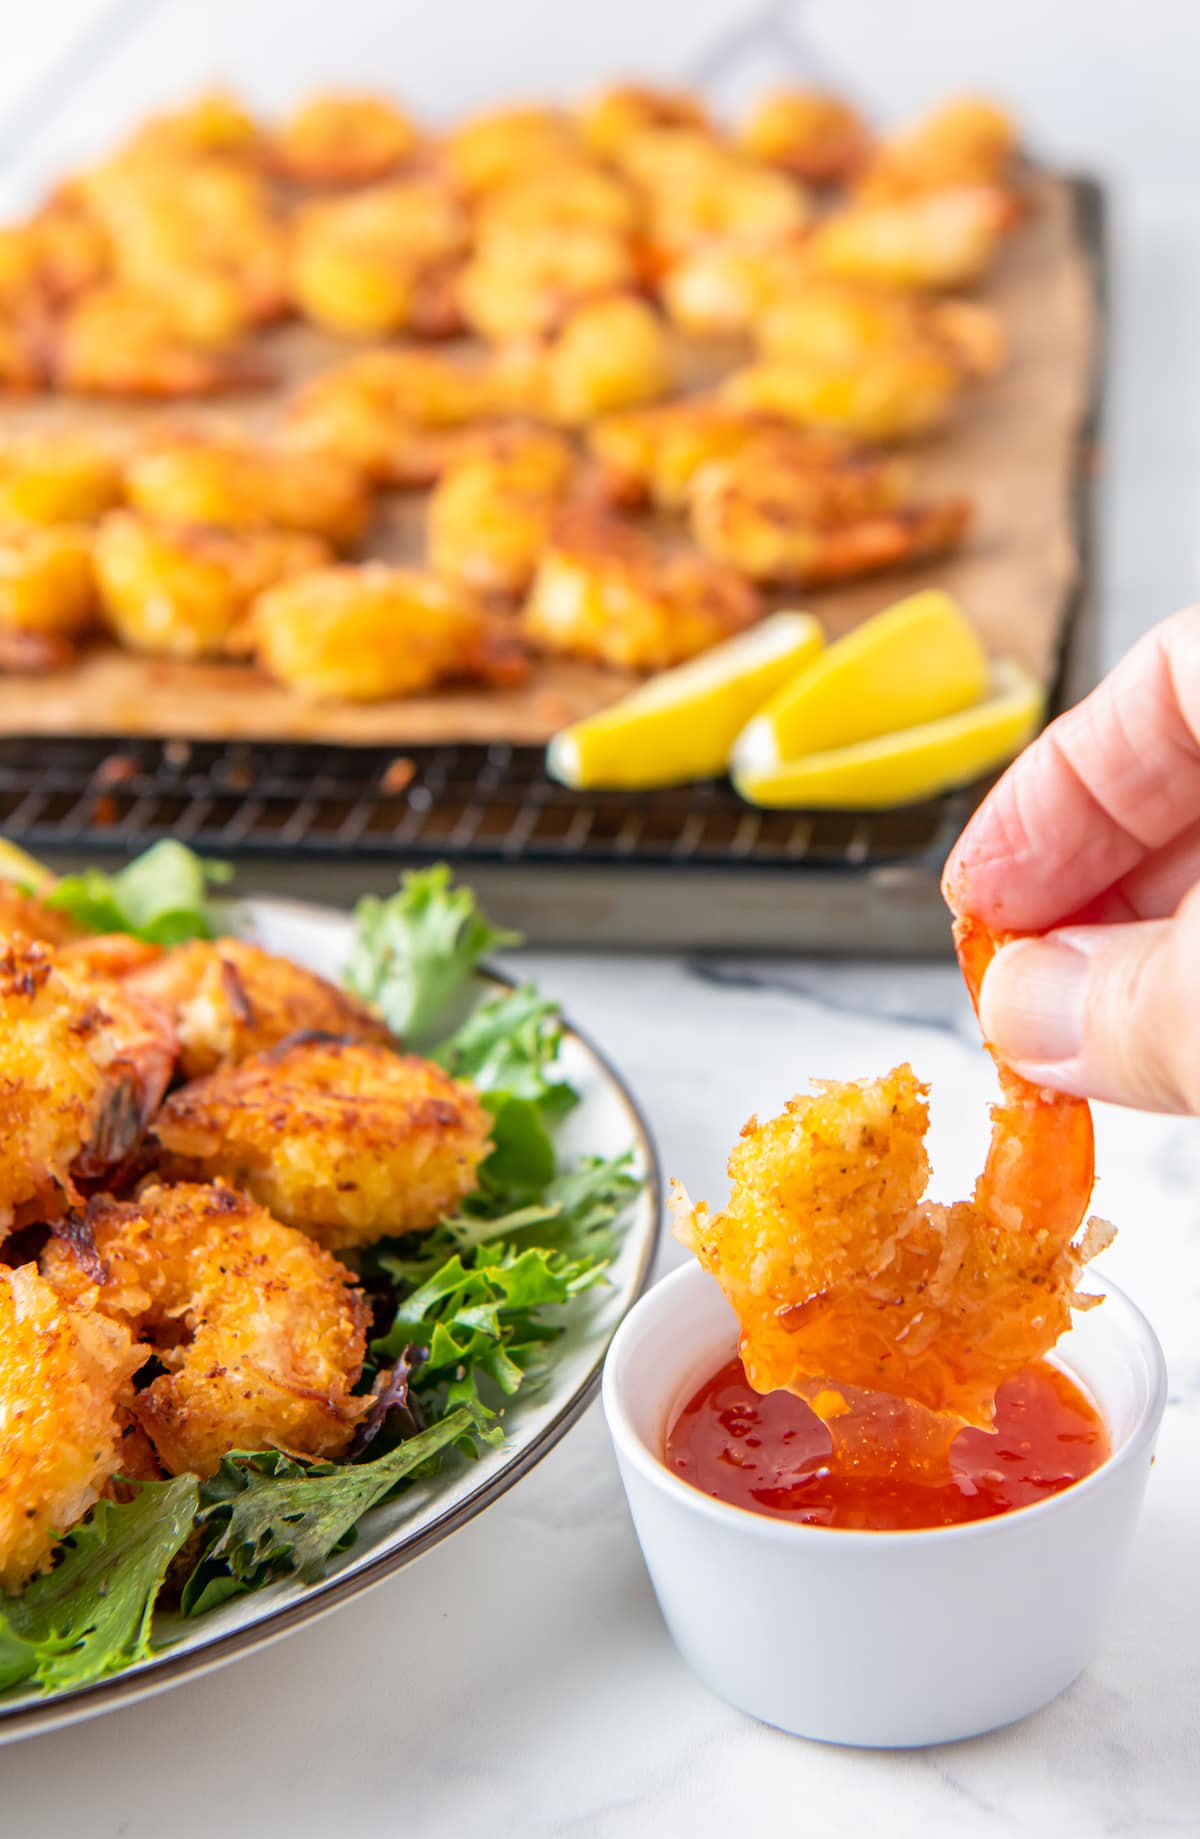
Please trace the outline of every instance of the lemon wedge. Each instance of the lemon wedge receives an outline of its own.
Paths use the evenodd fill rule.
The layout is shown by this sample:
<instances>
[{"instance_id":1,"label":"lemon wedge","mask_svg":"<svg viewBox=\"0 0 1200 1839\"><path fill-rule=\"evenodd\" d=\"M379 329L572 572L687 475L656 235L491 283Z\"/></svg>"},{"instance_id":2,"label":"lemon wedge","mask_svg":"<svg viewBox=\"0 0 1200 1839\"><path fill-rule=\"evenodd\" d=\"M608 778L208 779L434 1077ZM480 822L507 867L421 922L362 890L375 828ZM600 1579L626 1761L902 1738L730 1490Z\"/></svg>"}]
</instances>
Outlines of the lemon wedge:
<instances>
[{"instance_id":1,"label":"lemon wedge","mask_svg":"<svg viewBox=\"0 0 1200 1839\"><path fill-rule=\"evenodd\" d=\"M781 612L768 617L751 630L648 682L617 704L560 732L548 743L547 771L572 789L598 788L645 789L718 774L725 771L732 742L755 710L822 652L823 636L819 622L807 613Z\"/></svg>"},{"instance_id":2,"label":"lemon wedge","mask_svg":"<svg viewBox=\"0 0 1200 1839\"><path fill-rule=\"evenodd\" d=\"M764 771L740 769L733 774L738 791L749 801L762 806L881 809L914 802L971 781L1010 759L1041 726L1045 697L1039 682L1013 660L996 663L987 697L973 707L884 736L815 753Z\"/></svg>"},{"instance_id":3,"label":"lemon wedge","mask_svg":"<svg viewBox=\"0 0 1200 1839\"><path fill-rule=\"evenodd\" d=\"M56 878L50 870L8 839L0 837L0 882L16 883L25 888L35 891L43 891L52 886Z\"/></svg>"},{"instance_id":4,"label":"lemon wedge","mask_svg":"<svg viewBox=\"0 0 1200 1839\"><path fill-rule=\"evenodd\" d=\"M785 762L833 748L840 748L954 713L979 701L988 683L988 662L984 646L952 598L942 591L925 590L896 603L829 647L812 667L779 690L753 718L736 741L733 751L734 770L750 774L766 773Z\"/></svg>"}]
</instances>

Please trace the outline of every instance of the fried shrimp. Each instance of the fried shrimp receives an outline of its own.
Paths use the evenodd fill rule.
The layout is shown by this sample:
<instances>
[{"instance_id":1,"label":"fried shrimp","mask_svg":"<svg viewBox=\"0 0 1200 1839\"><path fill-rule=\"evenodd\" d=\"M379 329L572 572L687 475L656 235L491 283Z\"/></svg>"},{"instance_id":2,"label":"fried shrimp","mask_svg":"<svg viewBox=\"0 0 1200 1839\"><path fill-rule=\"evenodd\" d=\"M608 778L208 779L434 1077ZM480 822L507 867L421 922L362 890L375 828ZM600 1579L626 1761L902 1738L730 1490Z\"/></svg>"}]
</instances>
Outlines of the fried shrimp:
<instances>
[{"instance_id":1,"label":"fried shrimp","mask_svg":"<svg viewBox=\"0 0 1200 1839\"><path fill-rule=\"evenodd\" d=\"M310 698L369 702L419 694L449 679L478 677L507 682L523 676L523 661L484 609L464 588L418 571L371 563L317 570L269 590L253 604L250 628L260 663L276 678Z\"/></svg>"},{"instance_id":2,"label":"fried shrimp","mask_svg":"<svg viewBox=\"0 0 1200 1839\"><path fill-rule=\"evenodd\" d=\"M697 145L691 158L669 159L660 174L643 164L642 174L649 201L648 240L659 262L668 262L707 240L733 237L749 242L788 238L809 228L814 210L803 188L783 172L759 165L711 142L706 153Z\"/></svg>"},{"instance_id":3,"label":"fried shrimp","mask_svg":"<svg viewBox=\"0 0 1200 1839\"><path fill-rule=\"evenodd\" d=\"M558 226L587 225L628 235L637 229L641 213L639 201L627 182L619 175L592 161L581 158L529 173L490 192L482 202L475 217L478 233L485 237L494 232L518 234Z\"/></svg>"},{"instance_id":4,"label":"fried shrimp","mask_svg":"<svg viewBox=\"0 0 1200 1839\"><path fill-rule=\"evenodd\" d=\"M388 1030L362 1004L318 974L245 941L228 937L214 942L196 940L175 947L130 971L125 988L155 1003L171 1017L178 1037L180 1071L187 1080L238 1064L301 1031L332 1033L342 1038L388 1043Z\"/></svg>"},{"instance_id":5,"label":"fried shrimp","mask_svg":"<svg viewBox=\"0 0 1200 1839\"><path fill-rule=\"evenodd\" d=\"M121 282L84 291L68 308L55 332L51 369L58 388L87 395L169 398L199 397L226 392L259 380L259 372L236 351L218 351L186 331L171 304L154 291Z\"/></svg>"},{"instance_id":6,"label":"fried shrimp","mask_svg":"<svg viewBox=\"0 0 1200 1839\"><path fill-rule=\"evenodd\" d=\"M490 1118L474 1089L429 1062L370 1043L300 1036L238 1066L181 1088L164 1105L155 1127L164 1149L182 1173L223 1178L247 1189L277 1216L333 1249L369 1244L383 1236L428 1229L477 1186L477 1169L490 1147Z\"/></svg>"},{"instance_id":7,"label":"fried shrimp","mask_svg":"<svg viewBox=\"0 0 1200 1839\"><path fill-rule=\"evenodd\" d=\"M735 236L704 241L686 252L670 267L659 285L662 301L672 321L685 332L698 337L743 335L753 330L762 314L778 301L790 299L807 284L812 271L806 236L788 236L753 240Z\"/></svg>"},{"instance_id":8,"label":"fried shrimp","mask_svg":"<svg viewBox=\"0 0 1200 1839\"><path fill-rule=\"evenodd\" d=\"M383 177L411 159L421 144L421 132L410 118L391 101L379 95L364 92L328 93L311 97L286 119L277 132L269 148L274 165L287 177L306 184L347 187L365 184Z\"/></svg>"},{"instance_id":9,"label":"fried shrimp","mask_svg":"<svg viewBox=\"0 0 1200 1839\"><path fill-rule=\"evenodd\" d=\"M564 512L536 573L522 618L526 634L538 646L620 668L647 671L665 669L698 654L753 622L759 610L755 592L738 571L691 552L666 552L635 527L610 515L581 508Z\"/></svg>"},{"instance_id":10,"label":"fried shrimp","mask_svg":"<svg viewBox=\"0 0 1200 1839\"><path fill-rule=\"evenodd\" d=\"M588 303L576 309L566 320L544 356L542 370L545 407L551 418L569 426L581 426L606 413L657 401L668 393L673 380L673 367L668 339L660 316L643 300L621 296Z\"/></svg>"},{"instance_id":11,"label":"fried shrimp","mask_svg":"<svg viewBox=\"0 0 1200 1839\"><path fill-rule=\"evenodd\" d=\"M994 1110L991 1148L972 1200L947 1206L922 1198L929 1172L924 1140L928 1119L927 1090L904 1065L881 1080L842 1085L821 1081L813 1097L793 1099L777 1119L749 1122L730 1158L731 1202L716 1216L674 1192L675 1233L719 1280L739 1319L743 1365L756 1390L791 1389L840 1430L870 1419L870 1394L909 1401L949 1423L989 1426L996 1392L1004 1380L1048 1352L1070 1324L1071 1309L1089 1305L1076 1289L1084 1265L1111 1235L1096 1221L1080 1236L1093 1184L1092 1127L1087 1103L1034 1088L998 1062L1003 1100ZM969 923L959 925L959 951L973 994L996 941Z\"/></svg>"},{"instance_id":12,"label":"fried shrimp","mask_svg":"<svg viewBox=\"0 0 1200 1839\"><path fill-rule=\"evenodd\" d=\"M11 938L0 949L0 1234L27 1223L58 1218L77 1198L75 1182L95 1179L125 1162L137 1147L171 1077L178 1047L168 1018L152 1003L57 957L49 946Z\"/></svg>"},{"instance_id":13,"label":"fried shrimp","mask_svg":"<svg viewBox=\"0 0 1200 1839\"><path fill-rule=\"evenodd\" d=\"M645 129L696 129L707 131L710 124L704 105L696 94L682 89L632 84L621 84L606 88L585 99L576 112L579 128L586 143L599 157L618 159L629 138Z\"/></svg>"},{"instance_id":14,"label":"fried shrimp","mask_svg":"<svg viewBox=\"0 0 1200 1839\"><path fill-rule=\"evenodd\" d=\"M349 546L361 535L369 515L370 495L358 470L345 459L331 454L256 445L242 438L196 435L161 438L130 462L126 479L129 504L148 517L181 526L208 525L237 531L272 525L320 536L339 547Z\"/></svg>"},{"instance_id":15,"label":"fried shrimp","mask_svg":"<svg viewBox=\"0 0 1200 1839\"><path fill-rule=\"evenodd\" d=\"M769 360L838 366L869 363L882 353L930 352L953 365L962 375L987 376L999 369L1004 357L1004 331L996 314L979 303L888 294L859 285L822 279L811 280L788 301L774 304L762 313L756 327L760 352Z\"/></svg>"},{"instance_id":16,"label":"fried shrimp","mask_svg":"<svg viewBox=\"0 0 1200 1839\"><path fill-rule=\"evenodd\" d=\"M69 1241L52 1238L41 1256L44 1278L65 1300L76 1301L143 1338L166 1371L134 1395L130 1407L168 1472L210 1475L230 1450L281 1447L302 1456L327 1458L342 1454L369 1399L353 1396L365 1352L366 1307L349 1271L308 1237L279 1222L250 1198L221 1184L147 1187L127 1204L97 1195L86 1210L86 1229L95 1248L86 1270Z\"/></svg>"},{"instance_id":17,"label":"fried shrimp","mask_svg":"<svg viewBox=\"0 0 1200 1839\"><path fill-rule=\"evenodd\" d=\"M811 240L814 268L839 278L887 288L939 291L972 285L992 265L1012 216L1011 205L1005 194L991 187L959 188L892 202L854 204L834 214L819 227Z\"/></svg>"},{"instance_id":18,"label":"fried shrimp","mask_svg":"<svg viewBox=\"0 0 1200 1839\"><path fill-rule=\"evenodd\" d=\"M637 279L633 257L627 238L610 228L578 222L560 225L546 224L515 231L507 227L495 229L483 237L462 272L459 291L464 318L474 331L490 342L539 337L554 331L583 302L633 287Z\"/></svg>"},{"instance_id":19,"label":"fried shrimp","mask_svg":"<svg viewBox=\"0 0 1200 1839\"><path fill-rule=\"evenodd\" d=\"M79 936L79 928L69 914L53 907L39 894L7 880L0 880L0 939L9 940L16 938L60 947Z\"/></svg>"},{"instance_id":20,"label":"fried shrimp","mask_svg":"<svg viewBox=\"0 0 1200 1839\"><path fill-rule=\"evenodd\" d=\"M90 532L67 526L0 532L0 660L11 669L52 668L71 659L71 641L95 623L96 593Z\"/></svg>"},{"instance_id":21,"label":"fried shrimp","mask_svg":"<svg viewBox=\"0 0 1200 1839\"><path fill-rule=\"evenodd\" d=\"M12 1269L0 1266L0 1417L5 1431L0 1442L0 1585L12 1593L47 1561L55 1543L93 1504L122 1463L121 1409L134 1371L143 1363L144 1350L135 1346L126 1327L80 1304L64 1304L31 1263Z\"/></svg>"},{"instance_id":22,"label":"fried shrimp","mask_svg":"<svg viewBox=\"0 0 1200 1839\"><path fill-rule=\"evenodd\" d=\"M577 127L565 110L536 106L522 106L491 111L468 118L448 133L440 149L442 162L456 188L467 198L479 200L499 188L579 159L581 144Z\"/></svg>"},{"instance_id":23,"label":"fried shrimp","mask_svg":"<svg viewBox=\"0 0 1200 1839\"><path fill-rule=\"evenodd\" d=\"M847 443L831 436L792 432L769 419L712 399L694 399L606 417L588 431L589 446L600 466L604 489L615 502L632 505L652 503L663 509L679 510L688 504L696 479L711 463L728 458L773 433L785 432L794 451L802 449L814 467L834 466L847 452Z\"/></svg>"},{"instance_id":24,"label":"fried shrimp","mask_svg":"<svg viewBox=\"0 0 1200 1839\"><path fill-rule=\"evenodd\" d=\"M11 436L0 445L0 528L92 523L121 500L123 485L123 464L112 446L82 432L55 428L54 432L40 431Z\"/></svg>"},{"instance_id":25,"label":"fried shrimp","mask_svg":"<svg viewBox=\"0 0 1200 1839\"><path fill-rule=\"evenodd\" d=\"M485 594L518 595L528 587L559 510L573 482L576 467L567 442L546 432L516 431L495 437L448 468L433 491L428 509L428 557L434 572Z\"/></svg>"},{"instance_id":26,"label":"fried shrimp","mask_svg":"<svg viewBox=\"0 0 1200 1839\"><path fill-rule=\"evenodd\" d=\"M959 498L924 504L909 497L905 471L892 461L868 455L850 456L836 466L814 466L803 445L795 449L786 437L768 437L701 471L692 496L691 525L696 542L706 555L733 565L754 580L814 586L907 565L949 551L963 540L969 521L969 501Z\"/></svg>"},{"instance_id":27,"label":"fried shrimp","mask_svg":"<svg viewBox=\"0 0 1200 1839\"><path fill-rule=\"evenodd\" d=\"M738 144L753 159L785 169L806 184L821 186L846 182L865 161L869 147L868 129L859 114L844 98L820 89L798 88L773 91L756 104L739 127Z\"/></svg>"},{"instance_id":28,"label":"fried shrimp","mask_svg":"<svg viewBox=\"0 0 1200 1839\"><path fill-rule=\"evenodd\" d=\"M854 439L883 442L904 441L924 434L946 422L960 394L963 379L955 364L935 348L917 346L886 350L835 362L796 358L767 359L732 373L721 385L720 394L735 409L773 417L800 427L838 434Z\"/></svg>"},{"instance_id":29,"label":"fried shrimp","mask_svg":"<svg viewBox=\"0 0 1200 1839\"><path fill-rule=\"evenodd\" d=\"M300 215L295 232L290 270L295 303L308 318L334 332L354 337L381 336L412 325L420 315L423 282L440 266L459 258L468 244L469 228L465 211L445 186L427 178L414 178L380 186L310 207Z\"/></svg>"},{"instance_id":30,"label":"fried shrimp","mask_svg":"<svg viewBox=\"0 0 1200 1839\"><path fill-rule=\"evenodd\" d=\"M125 646L140 653L186 659L216 656L242 649L245 619L253 599L270 586L331 562L333 550L321 539L301 532L269 528L238 530L161 524L133 512L115 512L103 521L95 537L94 562L104 620Z\"/></svg>"},{"instance_id":31,"label":"fried shrimp","mask_svg":"<svg viewBox=\"0 0 1200 1839\"><path fill-rule=\"evenodd\" d=\"M304 386L290 404L282 435L288 446L330 455L352 465L375 483L399 486L425 485L438 475L451 443L447 437L492 413L498 405L491 369L472 361L414 347L371 351L330 370Z\"/></svg>"},{"instance_id":32,"label":"fried shrimp","mask_svg":"<svg viewBox=\"0 0 1200 1839\"><path fill-rule=\"evenodd\" d=\"M891 199L940 192L960 187L997 185L1005 182L1017 151L1015 126L1010 116L988 98L965 96L945 104L909 128L882 142L859 181L859 194L870 199Z\"/></svg>"}]
</instances>

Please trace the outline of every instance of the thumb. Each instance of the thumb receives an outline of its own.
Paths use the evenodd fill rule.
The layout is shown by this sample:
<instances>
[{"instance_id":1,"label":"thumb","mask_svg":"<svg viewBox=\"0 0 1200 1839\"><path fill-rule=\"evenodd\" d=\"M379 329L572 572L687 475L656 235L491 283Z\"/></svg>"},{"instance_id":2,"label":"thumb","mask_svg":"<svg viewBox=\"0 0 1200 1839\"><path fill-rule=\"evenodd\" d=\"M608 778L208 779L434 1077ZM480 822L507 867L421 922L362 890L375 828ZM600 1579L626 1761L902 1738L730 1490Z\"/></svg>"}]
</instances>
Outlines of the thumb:
<instances>
[{"instance_id":1,"label":"thumb","mask_svg":"<svg viewBox=\"0 0 1200 1839\"><path fill-rule=\"evenodd\" d=\"M1041 937L1017 940L999 950L985 974L980 999L980 1018L985 1038L1017 1071L1035 1083L1083 1096L1161 1112L1200 1113L1200 890L1198 886L1170 920L1115 925L1067 927Z\"/></svg>"}]
</instances>

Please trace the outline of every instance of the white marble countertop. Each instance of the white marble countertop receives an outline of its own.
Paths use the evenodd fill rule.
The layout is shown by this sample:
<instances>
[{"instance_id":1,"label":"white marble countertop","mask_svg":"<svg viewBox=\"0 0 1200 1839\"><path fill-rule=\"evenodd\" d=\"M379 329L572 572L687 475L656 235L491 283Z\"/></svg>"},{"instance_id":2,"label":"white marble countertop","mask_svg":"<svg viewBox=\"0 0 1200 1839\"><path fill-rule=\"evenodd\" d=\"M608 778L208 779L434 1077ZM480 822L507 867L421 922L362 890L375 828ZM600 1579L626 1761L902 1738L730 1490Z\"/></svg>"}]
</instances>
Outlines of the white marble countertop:
<instances>
[{"instance_id":1,"label":"white marble countertop","mask_svg":"<svg viewBox=\"0 0 1200 1839\"><path fill-rule=\"evenodd\" d=\"M675 1655L650 1592L597 1406L554 1453L488 1512L416 1564L327 1619L217 1673L126 1710L0 1752L0 1831L16 1836L86 1830L93 1839L209 1839L214 1830L267 1839L327 1839L351 1833L414 1833L449 1839L576 1834L592 1839L698 1839L758 1828L837 1839L885 1831L895 1839L983 1839L1015 1833L1077 1838L1197 1832L1200 1624L1195 1559L1200 1464L1200 1124L1104 1110L1098 1120L1099 1209L1121 1229L1103 1264L1148 1312L1167 1347L1172 1393L1136 1550L1097 1664L1046 1712L997 1735L923 1752L860 1752L816 1746L757 1725L709 1695ZM574 1019L598 1036L632 1082L657 1133L665 1170L683 1177L695 1195L721 1198L723 1156L749 1111L776 1107L811 1076L871 1075L906 1057L934 1084L934 1185L945 1196L967 1191L982 1152L992 1080L951 966L835 966L811 960L706 961L523 954L511 962L561 997ZM681 1255L668 1243L661 1269Z\"/></svg>"}]
</instances>

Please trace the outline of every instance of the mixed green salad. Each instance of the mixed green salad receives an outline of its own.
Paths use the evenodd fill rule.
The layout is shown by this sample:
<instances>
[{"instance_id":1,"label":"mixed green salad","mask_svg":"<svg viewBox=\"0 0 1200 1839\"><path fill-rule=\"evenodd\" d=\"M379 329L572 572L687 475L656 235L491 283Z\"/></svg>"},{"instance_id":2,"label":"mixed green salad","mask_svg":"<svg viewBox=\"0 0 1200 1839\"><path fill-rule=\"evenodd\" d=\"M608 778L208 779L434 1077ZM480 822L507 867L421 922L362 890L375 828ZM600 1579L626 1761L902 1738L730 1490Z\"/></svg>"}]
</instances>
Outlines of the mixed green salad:
<instances>
[{"instance_id":1,"label":"mixed green salad","mask_svg":"<svg viewBox=\"0 0 1200 1839\"><path fill-rule=\"evenodd\" d=\"M618 1241L621 1218L641 1186L631 1151L613 1160L588 1156L563 1166L556 1129L579 1099L558 1065L563 1028L557 1008L531 985L499 989L475 976L485 955L517 939L490 926L469 889L455 887L445 866L406 875L396 895L359 902L344 983L373 1006L409 1051L419 1051L478 1088L491 1115L493 1148L479 1169L479 1188L433 1230L373 1244L357 1261L376 1324L360 1389L370 1391L380 1371L391 1370L344 1462L304 1462L275 1450L230 1453L214 1475L122 1484L122 1500L102 1499L57 1546L55 1563L0 1607L0 1692L19 1687L49 1693L78 1689L147 1658L218 1604L289 1578L313 1583L352 1541L363 1514L435 1472L453 1450L469 1457L505 1439L505 1407L546 1378L569 1306L602 1281ZM39 896L94 931L121 931L161 945L215 937L231 928L217 891L230 877L223 865L202 862L182 845L166 841L112 876L95 870L36 887Z\"/></svg>"}]
</instances>

